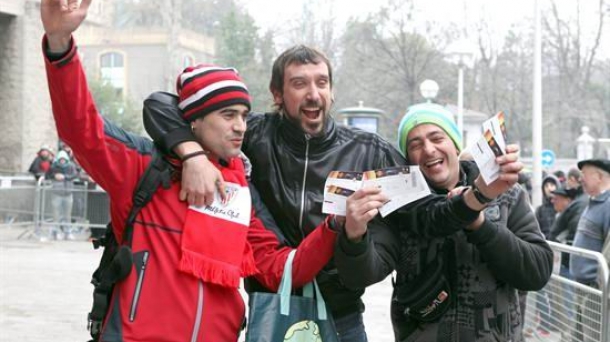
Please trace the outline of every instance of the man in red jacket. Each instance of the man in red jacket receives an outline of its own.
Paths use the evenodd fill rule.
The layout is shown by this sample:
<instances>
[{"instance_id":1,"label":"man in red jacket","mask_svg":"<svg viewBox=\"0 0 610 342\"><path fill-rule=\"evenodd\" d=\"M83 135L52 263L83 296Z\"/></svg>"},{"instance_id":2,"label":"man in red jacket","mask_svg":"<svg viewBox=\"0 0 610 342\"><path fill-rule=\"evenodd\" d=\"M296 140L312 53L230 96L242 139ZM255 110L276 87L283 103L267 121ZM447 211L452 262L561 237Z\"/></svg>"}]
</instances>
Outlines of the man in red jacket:
<instances>
[{"instance_id":1,"label":"man in red jacket","mask_svg":"<svg viewBox=\"0 0 610 342\"><path fill-rule=\"evenodd\" d=\"M43 43L50 94L59 137L72 148L81 165L109 195L114 233L118 241L131 240L134 265L127 277L116 284L100 337L100 341L237 341L244 314L244 303L237 289L241 277L253 275L268 288L277 289L290 248L281 248L274 234L266 230L253 212L242 160L239 155L246 124L245 119L250 109L250 98L246 87L234 69L208 65L187 68L178 78L177 89L184 118L189 121L209 160L218 167L225 181L224 196L217 195L212 204L204 207L190 207L179 199L180 185L174 181L168 189L159 189L137 216L131 233L125 234L125 222L132 204L132 194L156 150L151 141L124 131L105 120L98 114L90 94L72 35L85 18L91 0L83 0L80 4L75 0L41 0L41 15L45 33ZM336 237L334 219L329 217L300 244L293 263L293 287L299 287L312 280L331 257ZM385 200L377 188L361 191L361 212L365 213L376 210ZM366 223L371 215L361 215L360 220Z\"/></svg>"}]
</instances>

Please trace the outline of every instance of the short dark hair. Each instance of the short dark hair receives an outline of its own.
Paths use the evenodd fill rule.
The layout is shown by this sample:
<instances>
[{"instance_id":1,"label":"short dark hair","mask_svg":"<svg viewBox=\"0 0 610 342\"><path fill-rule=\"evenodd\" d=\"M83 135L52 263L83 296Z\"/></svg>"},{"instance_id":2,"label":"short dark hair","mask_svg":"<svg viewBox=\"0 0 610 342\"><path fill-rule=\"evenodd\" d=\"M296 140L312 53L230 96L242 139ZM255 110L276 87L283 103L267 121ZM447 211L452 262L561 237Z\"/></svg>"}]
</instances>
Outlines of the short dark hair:
<instances>
[{"instance_id":1,"label":"short dark hair","mask_svg":"<svg viewBox=\"0 0 610 342\"><path fill-rule=\"evenodd\" d=\"M575 168L570 168L568 172L567 178L573 178L577 180L580 180L581 176L581 172L579 169Z\"/></svg>"},{"instance_id":2,"label":"short dark hair","mask_svg":"<svg viewBox=\"0 0 610 342\"><path fill-rule=\"evenodd\" d=\"M272 94L276 92L282 93L283 91L285 70L288 65L295 63L299 65L308 64L318 64L322 62L326 64L328 69L330 87L332 88L332 68L328 57L318 49L304 45L296 45L284 51L274 62L272 69L272 73L269 88ZM282 109L280 104L278 109Z\"/></svg>"}]
</instances>

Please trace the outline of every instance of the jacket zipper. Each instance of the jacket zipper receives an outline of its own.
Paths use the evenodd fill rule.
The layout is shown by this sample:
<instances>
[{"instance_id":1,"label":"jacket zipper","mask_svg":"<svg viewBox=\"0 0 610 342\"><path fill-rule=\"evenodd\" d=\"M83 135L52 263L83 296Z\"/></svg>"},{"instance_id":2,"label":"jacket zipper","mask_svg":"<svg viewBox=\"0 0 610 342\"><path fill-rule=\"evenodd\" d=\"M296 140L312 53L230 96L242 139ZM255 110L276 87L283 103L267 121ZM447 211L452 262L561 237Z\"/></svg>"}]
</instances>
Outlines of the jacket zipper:
<instances>
[{"instance_id":1,"label":"jacket zipper","mask_svg":"<svg viewBox=\"0 0 610 342\"><path fill-rule=\"evenodd\" d=\"M310 136L307 134L305 134L306 143L305 160L305 164L304 168L302 185L301 198L301 205L300 212L299 227L302 234L303 239L304 237L303 225L303 221L305 202L305 195L306 187L305 189L306 181L306 176L308 168L308 158L309 146Z\"/></svg>"},{"instance_id":2,"label":"jacket zipper","mask_svg":"<svg viewBox=\"0 0 610 342\"><path fill-rule=\"evenodd\" d=\"M129 318L130 322L133 322L135 320L135 316L137 309L138 304L146 269L147 262L149 255L149 251L144 251L142 262L142 266L140 268L140 275L138 278L132 303Z\"/></svg>"},{"instance_id":3,"label":"jacket zipper","mask_svg":"<svg viewBox=\"0 0 610 342\"><path fill-rule=\"evenodd\" d=\"M194 325L192 336L191 338L191 342L196 342L197 338L201 325L202 314L203 308L203 282L199 279L198 286L198 293L197 310Z\"/></svg>"}]
</instances>

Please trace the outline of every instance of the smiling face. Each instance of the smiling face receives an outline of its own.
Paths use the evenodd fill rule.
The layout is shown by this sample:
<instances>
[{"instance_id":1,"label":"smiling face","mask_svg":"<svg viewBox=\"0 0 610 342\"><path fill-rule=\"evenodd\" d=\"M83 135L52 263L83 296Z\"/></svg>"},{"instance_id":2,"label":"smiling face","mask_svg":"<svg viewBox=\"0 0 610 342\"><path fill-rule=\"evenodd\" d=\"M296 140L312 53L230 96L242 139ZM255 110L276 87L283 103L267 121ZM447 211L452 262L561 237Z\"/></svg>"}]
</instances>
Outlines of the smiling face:
<instances>
[{"instance_id":1,"label":"smiling face","mask_svg":"<svg viewBox=\"0 0 610 342\"><path fill-rule=\"evenodd\" d=\"M327 65L323 62L318 62L317 64L309 63L304 64L296 63L292 63L286 66L284 73L283 86L282 91L273 91L274 101L278 106L284 109L284 112L290 120L298 124L306 134L317 136L323 133L324 125L329 116L330 109L332 102L332 96L329 72Z\"/></svg>"},{"instance_id":2,"label":"smiling face","mask_svg":"<svg viewBox=\"0 0 610 342\"><path fill-rule=\"evenodd\" d=\"M214 111L192 122L193 133L204 149L210 152L210 158L217 159L228 159L238 156L240 152L246 127L246 120L249 110L245 105L237 104Z\"/></svg>"},{"instance_id":3,"label":"smiling face","mask_svg":"<svg viewBox=\"0 0 610 342\"><path fill-rule=\"evenodd\" d=\"M434 187L449 190L453 189L457 184L459 180L459 169L458 152L453 142L443 129L433 124L422 124L412 129L407 136L406 148L408 156L410 162L418 165L427 179Z\"/></svg>"}]
</instances>

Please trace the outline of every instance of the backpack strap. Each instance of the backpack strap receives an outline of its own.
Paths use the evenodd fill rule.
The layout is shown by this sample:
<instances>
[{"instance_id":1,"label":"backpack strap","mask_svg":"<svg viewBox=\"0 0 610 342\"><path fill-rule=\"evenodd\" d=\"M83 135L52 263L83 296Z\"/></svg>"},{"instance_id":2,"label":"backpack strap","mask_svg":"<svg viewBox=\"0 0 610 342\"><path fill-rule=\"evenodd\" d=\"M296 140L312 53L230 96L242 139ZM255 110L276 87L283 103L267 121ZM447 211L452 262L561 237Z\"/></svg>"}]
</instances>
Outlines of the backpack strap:
<instances>
[{"instance_id":1,"label":"backpack strap","mask_svg":"<svg viewBox=\"0 0 610 342\"><path fill-rule=\"evenodd\" d=\"M127 277L132 270L133 260L131 249L133 234L133 225L140 210L149 203L160 185L167 189L171 186L171 174L173 169L170 163L163 158L160 153L155 150L152 155L152 159L138 183L133 193L133 205L126 220L122 243L117 242L110 222L107 226L106 232L103 238L92 241L95 249L103 245L104 249L99 265L93 274L91 282L94 286L92 311L88 314L88 329L94 341L98 340L101 333L102 323L106 315L115 283Z\"/></svg>"},{"instance_id":2,"label":"backpack strap","mask_svg":"<svg viewBox=\"0 0 610 342\"><path fill-rule=\"evenodd\" d=\"M154 150L151 161L138 183L134 191L132 201L133 205L128 215L125 225L124 235L122 244L131 246L133 235L133 226L136 217L142 208L146 206L151 200L158 188L162 185L164 189L169 189L171 185L171 179L172 167L170 163L163 158L159 152Z\"/></svg>"}]
</instances>

